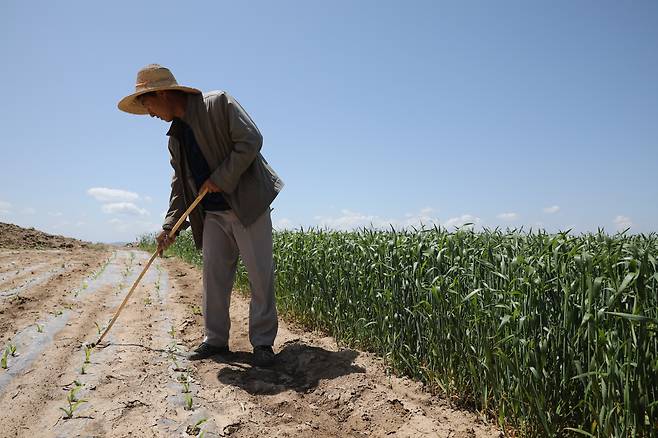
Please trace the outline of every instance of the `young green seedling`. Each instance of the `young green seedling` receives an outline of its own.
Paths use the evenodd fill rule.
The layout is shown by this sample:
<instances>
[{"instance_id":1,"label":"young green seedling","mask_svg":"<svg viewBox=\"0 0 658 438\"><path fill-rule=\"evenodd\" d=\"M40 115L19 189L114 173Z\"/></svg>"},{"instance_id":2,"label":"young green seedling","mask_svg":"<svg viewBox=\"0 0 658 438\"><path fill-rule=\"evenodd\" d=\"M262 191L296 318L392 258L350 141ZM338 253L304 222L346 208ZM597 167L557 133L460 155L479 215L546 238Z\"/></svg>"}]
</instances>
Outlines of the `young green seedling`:
<instances>
[{"instance_id":1,"label":"young green seedling","mask_svg":"<svg viewBox=\"0 0 658 438\"><path fill-rule=\"evenodd\" d=\"M171 359L172 361L174 366L173 370L182 372L187 370L185 368L181 368L178 363L174 356L172 354Z\"/></svg>"},{"instance_id":2,"label":"young green seedling","mask_svg":"<svg viewBox=\"0 0 658 438\"><path fill-rule=\"evenodd\" d=\"M111 261L114 257L116 253L113 253L105 262L99 271L95 274L94 279L98 278L105 270L110 263Z\"/></svg>"},{"instance_id":3,"label":"young green seedling","mask_svg":"<svg viewBox=\"0 0 658 438\"><path fill-rule=\"evenodd\" d=\"M187 431L188 435L199 436L197 437L202 437L205 432L206 431L201 431L201 427L200 427L203 423L207 421L207 418L202 418L193 425L188 426Z\"/></svg>"},{"instance_id":4,"label":"young green seedling","mask_svg":"<svg viewBox=\"0 0 658 438\"><path fill-rule=\"evenodd\" d=\"M154 285L155 287L157 296L160 297L161 285L161 270L162 269L158 268L158 276Z\"/></svg>"},{"instance_id":5,"label":"young green seedling","mask_svg":"<svg viewBox=\"0 0 658 438\"><path fill-rule=\"evenodd\" d=\"M75 387L71 389L67 395L67 401L70 403L78 401L77 397L77 393L80 389L82 386L79 381L75 380L74 383Z\"/></svg>"},{"instance_id":6,"label":"young green seedling","mask_svg":"<svg viewBox=\"0 0 658 438\"><path fill-rule=\"evenodd\" d=\"M66 415L65 418L68 419L72 418L75 411L81 404L86 402L86 400L78 400L76 396L77 391L80 389L81 385L76 385L76 387L71 389L67 396L68 407L60 408Z\"/></svg>"},{"instance_id":7,"label":"young green seedling","mask_svg":"<svg viewBox=\"0 0 658 438\"><path fill-rule=\"evenodd\" d=\"M10 343L8 349L9 347L9 352L13 357L17 356L16 350L16 346L14 344Z\"/></svg>"},{"instance_id":8,"label":"young green seedling","mask_svg":"<svg viewBox=\"0 0 658 438\"><path fill-rule=\"evenodd\" d=\"M127 264L125 265L126 267L122 274L124 278L127 278L131 271L131 270L135 256L134 253L131 253L130 258Z\"/></svg>"},{"instance_id":9,"label":"young green seedling","mask_svg":"<svg viewBox=\"0 0 658 438\"><path fill-rule=\"evenodd\" d=\"M7 358L9 353L9 349L7 348L6 347L0 360L0 365L3 369L7 369Z\"/></svg>"},{"instance_id":10,"label":"young green seedling","mask_svg":"<svg viewBox=\"0 0 658 438\"><path fill-rule=\"evenodd\" d=\"M43 331L43 325L41 325L37 323L36 324L36 328L38 333L43 333L44 329Z\"/></svg>"},{"instance_id":11,"label":"young green seedling","mask_svg":"<svg viewBox=\"0 0 658 438\"><path fill-rule=\"evenodd\" d=\"M189 394L185 394L185 404L184 409L187 410L192 410L193 408L193 400L191 395Z\"/></svg>"},{"instance_id":12,"label":"young green seedling","mask_svg":"<svg viewBox=\"0 0 658 438\"><path fill-rule=\"evenodd\" d=\"M97 324L99 323L95 322L94 323L97 329L98 335L102 334L101 333L101 327Z\"/></svg>"},{"instance_id":13,"label":"young green seedling","mask_svg":"<svg viewBox=\"0 0 658 438\"><path fill-rule=\"evenodd\" d=\"M92 349L92 347L90 346L86 346L84 347L85 351L85 364L89 364L90 362L90 356Z\"/></svg>"},{"instance_id":14,"label":"young green seedling","mask_svg":"<svg viewBox=\"0 0 658 438\"><path fill-rule=\"evenodd\" d=\"M181 373L178 378L178 381L182 384L183 388L182 392L185 393L189 393L190 391L189 387L190 385L190 380L188 375L184 373Z\"/></svg>"}]
</instances>

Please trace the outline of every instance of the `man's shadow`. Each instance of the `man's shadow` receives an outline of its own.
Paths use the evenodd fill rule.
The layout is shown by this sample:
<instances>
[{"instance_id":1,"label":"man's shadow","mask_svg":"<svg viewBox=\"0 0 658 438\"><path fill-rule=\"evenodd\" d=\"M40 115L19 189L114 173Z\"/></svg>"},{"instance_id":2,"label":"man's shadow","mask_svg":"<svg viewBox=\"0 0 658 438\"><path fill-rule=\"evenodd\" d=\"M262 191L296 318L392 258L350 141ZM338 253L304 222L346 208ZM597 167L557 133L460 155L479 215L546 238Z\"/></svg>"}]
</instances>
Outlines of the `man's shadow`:
<instances>
[{"instance_id":1,"label":"man's shadow","mask_svg":"<svg viewBox=\"0 0 658 438\"><path fill-rule=\"evenodd\" d=\"M352 363L359 353L353 350L345 350L334 352L317 347L306 345L297 341L290 341L285 344L280 352L276 355L275 364L269 368L251 367L252 354L245 352L236 352L222 360L217 358L215 361L229 365L221 369L218 373L218 380L225 384L239 387L251 394L263 394L272 395L292 389L298 392L307 392L318 386L319 379L331 379L353 373L365 373L365 369Z\"/></svg>"}]
</instances>

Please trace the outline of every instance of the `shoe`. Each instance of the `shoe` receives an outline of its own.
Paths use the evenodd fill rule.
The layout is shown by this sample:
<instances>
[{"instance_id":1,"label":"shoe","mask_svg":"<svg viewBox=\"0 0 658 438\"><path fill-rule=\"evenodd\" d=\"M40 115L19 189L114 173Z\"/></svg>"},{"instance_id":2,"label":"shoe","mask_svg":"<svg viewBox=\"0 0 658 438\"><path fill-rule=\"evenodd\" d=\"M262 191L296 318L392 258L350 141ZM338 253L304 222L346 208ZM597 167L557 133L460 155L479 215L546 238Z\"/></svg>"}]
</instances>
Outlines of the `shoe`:
<instances>
[{"instance_id":1,"label":"shoe","mask_svg":"<svg viewBox=\"0 0 658 438\"><path fill-rule=\"evenodd\" d=\"M273 365L275 358L275 354L271 346L255 346L253 352L253 365L259 367L269 367Z\"/></svg>"},{"instance_id":2,"label":"shoe","mask_svg":"<svg viewBox=\"0 0 658 438\"><path fill-rule=\"evenodd\" d=\"M200 360L205 359L211 357L215 355L226 355L230 354L229 346L214 346L209 344L205 342L202 342L199 347L196 348L192 354L188 356L188 360Z\"/></svg>"}]
</instances>

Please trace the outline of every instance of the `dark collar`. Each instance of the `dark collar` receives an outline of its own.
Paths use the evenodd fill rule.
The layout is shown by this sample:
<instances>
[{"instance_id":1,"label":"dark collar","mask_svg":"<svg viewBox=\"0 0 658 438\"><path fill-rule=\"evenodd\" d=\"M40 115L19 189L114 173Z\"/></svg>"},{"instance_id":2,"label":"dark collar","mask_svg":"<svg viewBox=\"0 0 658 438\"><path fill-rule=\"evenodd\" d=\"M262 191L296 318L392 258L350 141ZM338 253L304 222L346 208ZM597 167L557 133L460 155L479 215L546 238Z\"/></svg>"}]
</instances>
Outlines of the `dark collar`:
<instances>
[{"instance_id":1,"label":"dark collar","mask_svg":"<svg viewBox=\"0 0 658 438\"><path fill-rule=\"evenodd\" d=\"M179 140L181 139L187 127L184 121L178 118L174 118L166 135L168 136L172 136Z\"/></svg>"}]
</instances>

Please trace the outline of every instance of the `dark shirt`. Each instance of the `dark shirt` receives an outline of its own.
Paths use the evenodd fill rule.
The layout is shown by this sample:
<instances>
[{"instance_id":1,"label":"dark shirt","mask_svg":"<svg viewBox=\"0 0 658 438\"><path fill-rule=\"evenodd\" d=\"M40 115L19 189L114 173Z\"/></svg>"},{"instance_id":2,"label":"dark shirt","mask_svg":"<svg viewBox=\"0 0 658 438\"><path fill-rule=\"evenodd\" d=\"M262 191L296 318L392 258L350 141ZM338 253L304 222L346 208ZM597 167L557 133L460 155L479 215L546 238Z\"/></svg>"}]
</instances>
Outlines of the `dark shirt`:
<instances>
[{"instance_id":1,"label":"dark shirt","mask_svg":"<svg viewBox=\"0 0 658 438\"><path fill-rule=\"evenodd\" d=\"M172 123L170 132L179 142L188 164L198 191L210 176L211 172L205 158L202 153L196 140L192 129L181 119L175 118ZM207 193L201 202L203 207L206 211L216 211L229 210L230 206L220 192L214 193Z\"/></svg>"}]
</instances>

